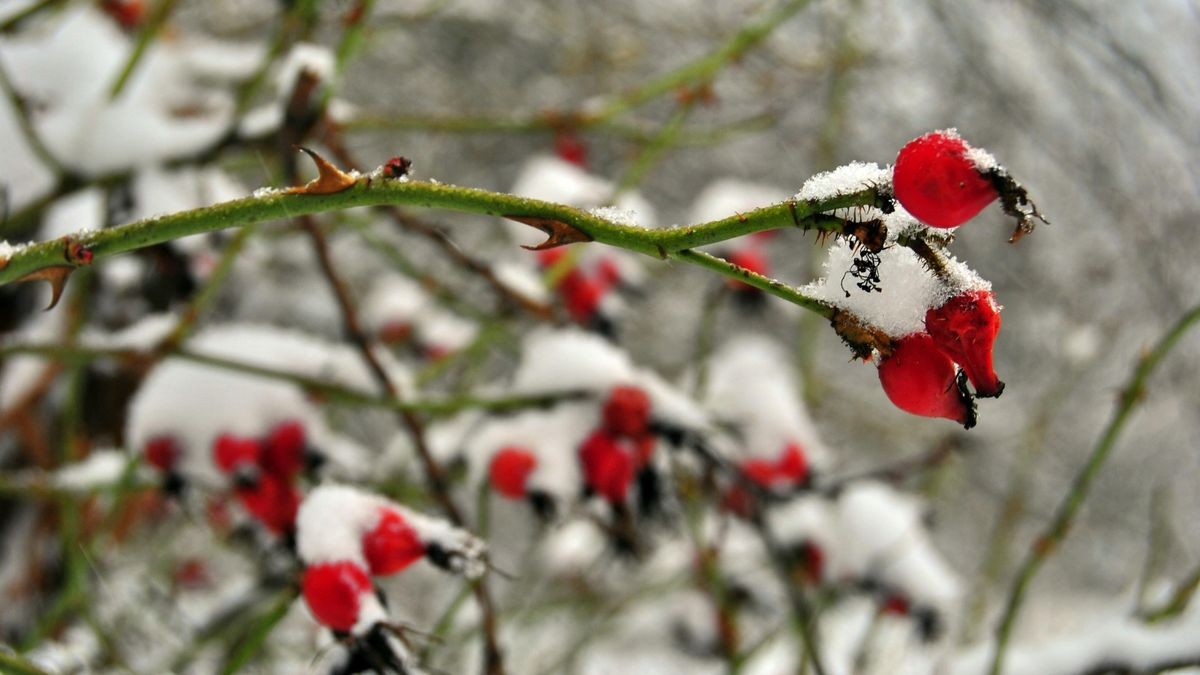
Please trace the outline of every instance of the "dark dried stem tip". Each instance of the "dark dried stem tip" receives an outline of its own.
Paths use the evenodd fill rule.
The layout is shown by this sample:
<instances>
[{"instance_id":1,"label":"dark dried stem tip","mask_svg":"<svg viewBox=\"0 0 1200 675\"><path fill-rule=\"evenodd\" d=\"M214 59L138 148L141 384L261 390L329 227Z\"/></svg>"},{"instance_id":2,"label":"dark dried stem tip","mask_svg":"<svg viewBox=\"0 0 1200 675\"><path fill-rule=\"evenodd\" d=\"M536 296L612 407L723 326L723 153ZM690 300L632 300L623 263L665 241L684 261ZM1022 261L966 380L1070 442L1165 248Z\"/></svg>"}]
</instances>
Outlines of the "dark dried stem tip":
<instances>
[{"instance_id":1,"label":"dark dried stem tip","mask_svg":"<svg viewBox=\"0 0 1200 675\"><path fill-rule=\"evenodd\" d=\"M1002 168L997 167L983 173L990 182L999 195L1003 211L1008 215L1016 219L1017 223L1008 243L1015 243L1035 229L1035 219L1045 224L1050 224L1029 198L1026 189Z\"/></svg>"}]
</instances>

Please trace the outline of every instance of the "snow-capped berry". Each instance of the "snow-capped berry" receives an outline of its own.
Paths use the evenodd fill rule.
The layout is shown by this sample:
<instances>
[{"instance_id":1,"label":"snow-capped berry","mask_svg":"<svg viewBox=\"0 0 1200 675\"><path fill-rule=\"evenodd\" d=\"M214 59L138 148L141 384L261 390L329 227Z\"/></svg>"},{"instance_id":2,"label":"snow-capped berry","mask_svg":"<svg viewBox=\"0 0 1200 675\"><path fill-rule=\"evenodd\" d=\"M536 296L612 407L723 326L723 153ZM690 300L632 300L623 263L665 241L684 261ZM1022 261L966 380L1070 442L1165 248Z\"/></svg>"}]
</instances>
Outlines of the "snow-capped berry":
<instances>
[{"instance_id":1,"label":"snow-capped berry","mask_svg":"<svg viewBox=\"0 0 1200 675\"><path fill-rule=\"evenodd\" d=\"M651 400L644 390L638 387L621 385L612 388L602 410L603 421L607 429L615 434L631 437L641 437L647 433L651 407Z\"/></svg>"},{"instance_id":2,"label":"snow-capped berry","mask_svg":"<svg viewBox=\"0 0 1200 675\"><path fill-rule=\"evenodd\" d=\"M282 477L290 478L298 474L303 466L306 446L306 434L304 425L294 419L275 426L268 434L264 443L260 460L263 471Z\"/></svg>"},{"instance_id":3,"label":"snow-capped berry","mask_svg":"<svg viewBox=\"0 0 1200 675\"><path fill-rule=\"evenodd\" d=\"M580 446L579 455L585 483L594 492L612 503L623 503L626 499L629 487L636 473L634 459L628 451L622 447L618 439L605 430L596 430Z\"/></svg>"},{"instance_id":4,"label":"snow-capped berry","mask_svg":"<svg viewBox=\"0 0 1200 675\"><path fill-rule=\"evenodd\" d=\"M403 570L425 555L425 546L415 529L409 524L401 514L391 508L381 508L378 523L363 536L362 549L372 574L382 576L394 574Z\"/></svg>"},{"instance_id":5,"label":"snow-capped berry","mask_svg":"<svg viewBox=\"0 0 1200 675\"><path fill-rule=\"evenodd\" d=\"M959 422L967 428L974 426L975 420L974 404L970 397L958 384L956 367L952 360L937 348L929 334L916 333L895 341L892 353L880 361L878 372L881 384L889 399L899 408L915 415L946 418Z\"/></svg>"},{"instance_id":6,"label":"snow-capped berry","mask_svg":"<svg viewBox=\"0 0 1200 675\"><path fill-rule=\"evenodd\" d=\"M372 592L372 585L369 577L362 567L350 561L339 561L309 566L304 573L301 586L305 601L315 618L322 624L336 631L349 632L357 622L363 596Z\"/></svg>"},{"instance_id":7,"label":"snow-capped berry","mask_svg":"<svg viewBox=\"0 0 1200 675\"><path fill-rule=\"evenodd\" d=\"M911 141L898 152L893 173L893 188L896 197L907 211L922 222L937 228L954 228L967 221L998 197L996 189L970 156L972 148L953 131L934 131Z\"/></svg>"},{"instance_id":8,"label":"snow-capped berry","mask_svg":"<svg viewBox=\"0 0 1200 675\"><path fill-rule=\"evenodd\" d=\"M995 397L1002 393L1005 384L997 378L993 365L993 346L1001 324L999 309L991 292L986 290L974 290L965 292L949 300L940 307L928 309L925 319L925 326L936 346L960 366L980 397Z\"/></svg>"},{"instance_id":9,"label":"snow-capped berry","mask_svg":"<svg viewBox=\"0 0 1200 675\"><path fill-rule=\"evenodd\" d=\"M761 247L751 245L732 251L728 256L728 261L749 271L762 275L769 274L769 262ZM730 279L727 283L733 288L740 291L754 291L758 290L742 281Z\"/></svg>"},{"instance_id":10,"label":"snow-capped berry","mask_svg":"<svg viewBox=\"0 0 1200 675\"><path fill-rule=\"evenodd\" d=\"M143 449L143 453L147 462L152 466L164 472L170 471L175 465L181 455L181 449L177 441L172 436L158 436L148 440Z\"/></svg>"},{"instance_id":11,"label":"snow-capped berry","mask_svg":"<svg viewBox=\"0 0 1200 675\"><path fill-rule=\"evenodd\" d=\"M218 436L213 445L213 456L215 465L224 473L232 473L243 470L256 468L259 463L262 451L261 445L257 439L240 437L226 433Z\"/></svg>"},{"instance_id":12,"label":"snow-capped berry","mask_svg":"<svg viewBox=\"0 0 1200 675\"><path fill-rule=\"evenodd\" d=\"M253 485L238 487L235 492L240 502L248 512L274 534L282 534L293 530L300 501L300 494L287 479L273 474L262 474Z\"/></svg>"},{"instance_id":13,"label":"snow-capped berry","mask_svg":"<svg viewBox=\"0 0 1200 675\"><path fill-rule=\"evenodd\" d=\"M537 458L530 451L517 447L505 447L498 451L493 457L489 467L489 474L490 482L494 490L504 496L513 499L520 499L527 496L527 484L528 478L537 465Z\"/></svg>"}]
</instances>

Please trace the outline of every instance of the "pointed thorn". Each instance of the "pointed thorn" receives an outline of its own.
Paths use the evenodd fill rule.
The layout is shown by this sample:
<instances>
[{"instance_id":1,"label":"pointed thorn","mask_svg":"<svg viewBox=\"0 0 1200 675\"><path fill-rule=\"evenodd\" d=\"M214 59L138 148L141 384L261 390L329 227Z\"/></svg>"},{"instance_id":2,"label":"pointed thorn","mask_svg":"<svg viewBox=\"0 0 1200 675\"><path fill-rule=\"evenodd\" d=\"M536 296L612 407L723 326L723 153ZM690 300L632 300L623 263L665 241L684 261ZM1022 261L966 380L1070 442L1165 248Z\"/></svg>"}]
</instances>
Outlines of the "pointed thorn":
<instances>
[{"instance_id":1,"label":"pointed thorn","mask_svg":"<svg viewBox=\"0 0 1200 675\"><path fill-rule=\"evenodd\" d=\"M531 246L523 245L522 247L528 250L540 251L568 244L592 241L593 237L571 225L555 219L532 216L519 216L509 215L505 218L537 228L547 235L547 239L539 244Z\"/></svg>"},{"instance_id":2,"label":"pointed thorn","mask_svg":"<svg viewBox=\"0 0 1200 675\"><path fill-rule=\"evenodd\" d=\"M355 178L340 169L311 149L301 146L294 146L300 151L308 155L313 161L318 171L318 177L303 186L287 188L286 193L291 194L324 195L343 191L351 187L357 182Z\"/></svg>"},{"instance_id":3,"label":"pointed thorn","mask_svg":"<svg viewBox=\"0 0 1200 675\"><path fill-rule=\"evenodd\" d=\"M63 294L67 280L75 268L71 266L60 265L45 268L31 273L17 280L19 282L46 281L50 284L52 292L51 301L44 311L49 311L57 305Z\"/></svg>"}]
</instances>

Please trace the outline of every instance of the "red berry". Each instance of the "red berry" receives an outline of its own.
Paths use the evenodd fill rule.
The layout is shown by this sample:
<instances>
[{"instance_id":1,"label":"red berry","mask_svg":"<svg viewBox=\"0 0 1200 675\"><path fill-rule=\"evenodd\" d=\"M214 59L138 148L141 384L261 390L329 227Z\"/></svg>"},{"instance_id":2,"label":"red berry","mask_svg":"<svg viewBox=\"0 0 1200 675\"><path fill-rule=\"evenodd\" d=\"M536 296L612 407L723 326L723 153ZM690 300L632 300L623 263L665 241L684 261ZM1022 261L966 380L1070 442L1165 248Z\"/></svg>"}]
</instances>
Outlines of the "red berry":
<instances>
[{"instance_id":1,"label":"red berry","mask_svg":"<svg viewBox=\"0 0 1200 675\"><path fill-rule=\"evenodd\" d=\"M618 284L622 279L622 273L615 259L606 255L597 262L596 272L601 282L610 287Z\"/></svg>"},{"instance_id":2,"label":"red berry","mask_svg":"<svg viewBox=\"0 0 1200 675\"><path fill-rule=\"evenodd\" d=\"M899 595L890 595L883 602L880 609L880 613L901 616L909 615L910 610L910 603L906 597Z\"/></svg>"},{"instance_id":3,"label":"red berry","mask_svg":"<svg viewBox=\"0 0 1200 675\"><path fill-rule=\"evenodd\" d=\"M807 458L799 444L789 443L784 449L776 467L778 475L794 484L803 483L808 477L810 469Z\"/></svg>"},{"instance_id":4,"label":"red berry","mask_svg":"<svg viewBox=\"0 0 1200 675\"><path fill-rule=\"evenodd\" d=\"M925 326L937 347L960 366L980 397L996 397L1002 393L1005 384L996 377L993 365L993 346L1001 324L999 309L991 292L984 290L966 291L951 299L940 307L928 310L925 319Z\"/></svg>"},{"instance_id":5,"label":"red berry","mask_svg":"<svg viewBox=\"0 0 1200 675\"><path fill-rule=\"evenodd\" d=\"M971 147L953 132L935 131L911 141L901 149L896 159L893 176L893 186L896 197L908 212L921 221L933 227L944 228L957 227L974 216L998 196L996 189L968 155Z\"/></svg>"},{"instance_id":6,"label":"red berry","mask_svg":"<svg viewBox=\"0 0 1200 675\"><path fill-rule=\"evenodd\" d=\"M915 415L947 418L958 422L969 428L975 424L974 406L969 396L957 386L957 370L953 361L938 349L929 334L917 333L898 340L894 343L892 353L881 361L878 371L881 384L889 399L899 408Z\"/></svg>"},{"instance_id":7,"label":"red berry","mask_svg":"<svg viewBox=\"0 0 1200 675\"><path fill-rule=\"evenodd\" d=\"M102 10L125 29L130 30L138 27L144 19L145 13L145 7L142 0L102 0L101 5Z\"/></svg>"},{"instance_id":8,"label":"red berry","mask_svg":"<svg viewBox=\"0 0 1200 675\"><path fill-rule=\"evenodd\" d=\"M149 464L164 472L171 470L179 459L181 452L178 442L172 436L160 436L149 439L143 449L143 454Z\"/></svg>"},{"instance_id":9,"label":"red berry","mask_svg":"<svg viewBox=\"0 0 1200 675\"><path fill-rule=\"evenodd\" d=\"M527 450L517 447L504 447L493 456L489 469L490 482L494 490L506 497L513 499L522 499L528 494L526 484L529 476L538 464L535 456Z\"/></svg>"},{"instance_id":10,"label":"red berry","mask_svg":"<svg viewBox=\"0 0 1200 675\"><path fill-rule=\"evenodd\" d=\"M596 493L612 503L623 503L627 497L629 486L633 480L635 471L634 460L630 453L619 443L618 439L605 430L596 430L580 446L579 454L585 483Z\"/></svg>"},{"instance_id":11,"label":"red berry","mask_svg":"<svg viewBox=\"0 0 1200 675\"><path fill-rule=\"evenodd\" d=\"M379 339L386 344L396 344L406 342L410 337L412 333L412 327L410 323L406 321L387 321L379 330Z\"/></svg>"},{"instance_id":12,"label":"red berry","mask_svg":"<svg viewBox=\"0 0 1200 675\"><path fill-rule=\"evenodd\" d=\"M405 157L397 156L388 160L383 167L383 175L388 178L397 179L406 176L409 172L412 165L412 161Z\"/></svg>"},{"instance_id":13,"label":"red berry","mask_svg":"<svg viewBox=\"0 0 1200 675\"><path fill-rule=\"evenodd\" d=\"M824 577L825 555L822 549L811 541L806 541L801 546L799 552L804 581L812 585L819 584Z\"/></svg>"},{"instance_id":14,"label":"red berry","mask_svg":"<svg viewBox=\"0 0 1200 675\"><path fill-rule=\"evenodd\" d=\"M576 133L568 130L557 132L554 141L554 149L557 156L565 161L585 169L587 168L587 147Z\"/></svg>"},{"instance_id":15,"label":"red berry","mask_svg":"<svg viewBox=\"0 0 1200 675\"><path fill-rule=\"evenodd\" d=\"M304 453L307 446L305 428L299 421L291 420L275 426L267 435L261 457L261 464L264 471L281 477L290 479L299 473L304 463Z\"/></svg>"},{"instance_id":16,"label":"red berry","mask_svg":"<svg viewBox=\"0 0 1200 675\"><path fill-rule=\"evenodd\" d=\"M756 246L747 246L730 252L728 260L732 263L752 272L765 276L769 270L769 262L764 252ZM758 290L741 281L731 279L727 281L731 288L741 291L750 291Z\"/></svg>"},{"instance_id":17,"label":"red berry","mask_svg":"<svg viewBox=\"0 0 1200 675\"><path fill-rule=\"evenodd\" d=\"M382 576L398 573L425 555L425 547L417 533L401 514L391 509L384 508L380 512L380 519L373 529L363 536L363 551L372 574Z\"/></svg>"},{"instance_id":18,"label":"red berry","mask_svg":"<svg viewBox=\"0 0 1200 675\"><path fill-rule=\"evenodd\" d=\"M535 252L538 263L543 269L552 267L567 254L567 250L564 246L554 248L539 250Z\"/></svg>"},{"instance_id":19,"label":"red berry","mask_svg":"<svg viewBox=\"0 0 1200 675\"><path fill-rule=\"evenodd\" d=\"M579 275L568 274L562 281L559 286L568 313L573 320L581 324L587 324L594 318L607 288L602 283L590 278Z\"/></svg>"},{"instance_id":20,"label":"red berry","mask_svg":"<svg viewBox=\"0 0 1200 675\"><path fill-rule=\"evenodd\" d=\"M356 563L349 561L340 561L309 566L304 573L301 585L304 598L311 612L320 623L334 630L349 632L357 622L362 596L372 591L372 584L366 572Z\"/></svg>"},{"instance_id":21,"label":"red berry","mask_svg":"<svg viewBox=\"0 0 1200 675\"><path fill-rule=\"evenodd\" d=\"M648 395L640 388L632 386L616 386L611 390L602 410L603 423L609 431L615 434L631 437L639 437L647 434L651 408L651 401Z\"/></svg>"},{"instance_id":22,"label":"red berry","mask_svg":"<svg viewBox=\"0 0 1200 675\"><path fill-rule=\"evenodd\" d=\"M215 440L213 448L214 462L222 472L229 473L245 468L257 467L262 451L260 443L254 439L235 436L231 434L222 434Z\"/></svg>"},{"instance_id":23,"label":"red berry","mask_svg":"<svg viewBox=\"0 0 1200 675\"><path fill-rule=\"evenodd\" d=\"M293 485L286 479L273 474L263 474L251 487L240 487L236 489L237 497L245 509L271 532L275 534L281 534L293 530L300 501L300 495Z\"/></svg>"}]
</instances>

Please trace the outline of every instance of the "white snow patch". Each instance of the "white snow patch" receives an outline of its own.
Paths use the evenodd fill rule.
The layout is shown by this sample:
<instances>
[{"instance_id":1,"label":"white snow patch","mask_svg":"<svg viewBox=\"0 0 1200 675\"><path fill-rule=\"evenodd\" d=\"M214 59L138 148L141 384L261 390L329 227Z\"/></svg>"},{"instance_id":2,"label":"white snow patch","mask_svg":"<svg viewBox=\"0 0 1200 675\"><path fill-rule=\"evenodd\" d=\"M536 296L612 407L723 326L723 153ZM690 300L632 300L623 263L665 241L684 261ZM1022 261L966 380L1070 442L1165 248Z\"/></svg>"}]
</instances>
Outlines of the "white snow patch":
<instances>
[{"instance_id":1,"label":"white snow patch","mask_svg":"<svg viewBox=\"0 0 1200 675\"><path fill-rule=\"evenodd\" d=\"M689 213L689 222L696 224L717 220L756 209L785 201L790 196L779 187L732 178L721 178L707 185L696 198Z\"/></svg>"},{"instance_id":2,"label":"white snow patch","mask_svg":"<svg viewBox=\"0 0 1200 675\"><path fill-rule=\"evenodd\" d=\"M804 201L822 201L868 188L891 184L891 168L881 168L876 164L855 161L827 172L819 173L809 178L795 196L796 199Z\"/></svg>"},{"instance_id":3,"label":"white snow patch","mask_svg":"<svg viewBox=\"0 0 1200 675\"><path fill-rule=\"evenodd\" d=\"M65 490L84 491L114 486L118 483L130 465L130 457L123 451L116 449L100 449L92 452L82 461L61 467L54 472L52 478L54 485Z\"/></svg>"}]
</instances>

